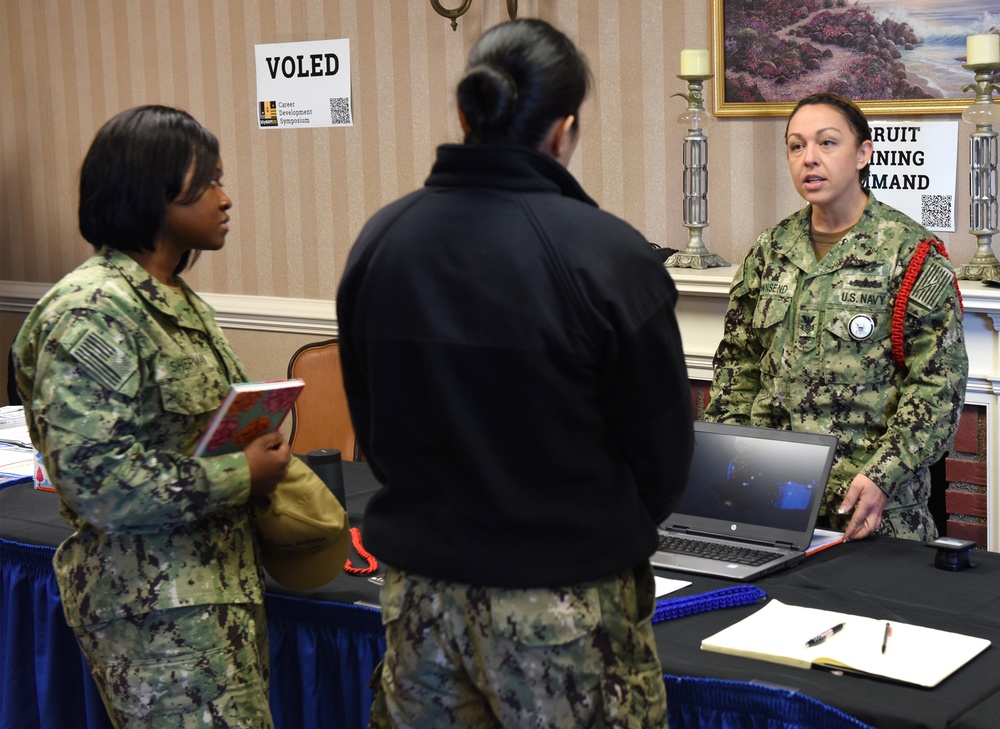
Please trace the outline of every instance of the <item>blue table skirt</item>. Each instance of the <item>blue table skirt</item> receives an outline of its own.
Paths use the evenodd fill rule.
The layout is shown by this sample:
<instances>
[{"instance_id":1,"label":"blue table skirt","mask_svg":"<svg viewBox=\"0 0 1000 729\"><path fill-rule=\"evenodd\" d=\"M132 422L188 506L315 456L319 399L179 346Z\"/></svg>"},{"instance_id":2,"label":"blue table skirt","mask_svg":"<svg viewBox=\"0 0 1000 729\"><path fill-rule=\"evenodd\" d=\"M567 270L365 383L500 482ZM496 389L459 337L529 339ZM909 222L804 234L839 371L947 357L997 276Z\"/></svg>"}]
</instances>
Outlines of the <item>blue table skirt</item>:
<instances>
[{"instance_id":1,"label":"blue table skirt","mask_svg":"<svg viewBox=\"0 0 1000 729\"><path fill-rule=\"evenodd\" d=\"M70 629L66 626L51 561L55 549L0 540L0 729L112 729L95 686ZM268 594L266 598L272 665L271 707L277 729L360 729L367 725L371 696L366 682L386 649L379 611L371 608ZM746 683L666 675L670 729L794 729L872 729L840 711L798 693Z\"/></svg>"},{"instance_id":2,"label":"blue table skirt","mask_svg":"<svg viewBox=\"0 0 1000 729\"><path fill-rule=\"evenodd\" d=\"M70 628L66 625L52 564L55 549L0 540L0 729L111 729L103 704ZM277 729L352 729L366 726L372 697L366 683L386 648L378 609L269 594L266 598L272 667L271 708Z\"/></svg>"}]
</instances>

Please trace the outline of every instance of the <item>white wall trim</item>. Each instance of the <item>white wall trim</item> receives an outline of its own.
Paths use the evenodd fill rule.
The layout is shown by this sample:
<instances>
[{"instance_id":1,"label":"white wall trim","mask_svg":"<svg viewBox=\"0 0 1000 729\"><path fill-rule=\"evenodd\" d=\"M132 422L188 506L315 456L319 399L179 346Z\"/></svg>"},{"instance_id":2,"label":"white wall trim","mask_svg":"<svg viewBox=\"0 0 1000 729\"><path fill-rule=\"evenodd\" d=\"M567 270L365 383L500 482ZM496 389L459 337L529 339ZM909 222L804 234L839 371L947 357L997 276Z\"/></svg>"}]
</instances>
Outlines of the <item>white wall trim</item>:
<instances>
[{"instance_id":1,"label":"white wall trim","mask_svg":"<svg viewBox=\"0 0 1000 729\"><path fill-rule=\"evenodd\" d=\"M218 320L222 326L237 329L272 331L336 336L337 329L335 301L327 300L203 293L202 297L216 310ZM702 270L670 268L670 273L681 295L727 299L735 266ZM51 284L1 280L0 285L0 311L26 314L49 288ZM961 281L960 286L966 311L977 311L989 314L996 328L1000 331L1000 288L987 286L979 282ZM689 355L689 364L698 369L704 368L703 354Z\"/></svg>"},{"instance_id":2,"label":"white wall trim","mask_svg":"<svg viewBox=\"0 0 1000 729\"><path fill-rule=\"evenodd\" d=\"M337 337L336 306L332 300L321 300L205 293L200 296L215 309L217 322L224 328L320 335L327 337ZM0 281L0 311L27 314L35 304L50 288L50 284L13 281Z\"/></svg>"},{"instance_id":3,"label":"white wall trim","mask_svg":"<svg viewBox=\"0 0 1000 729\"><path fill-rule=\"evenodd\" d=\"M51 284L45 284L3 280L0 284L0 311L7 313L18 313L27 314L42 295L50 288Z\"/></svg>"}]
</instances>

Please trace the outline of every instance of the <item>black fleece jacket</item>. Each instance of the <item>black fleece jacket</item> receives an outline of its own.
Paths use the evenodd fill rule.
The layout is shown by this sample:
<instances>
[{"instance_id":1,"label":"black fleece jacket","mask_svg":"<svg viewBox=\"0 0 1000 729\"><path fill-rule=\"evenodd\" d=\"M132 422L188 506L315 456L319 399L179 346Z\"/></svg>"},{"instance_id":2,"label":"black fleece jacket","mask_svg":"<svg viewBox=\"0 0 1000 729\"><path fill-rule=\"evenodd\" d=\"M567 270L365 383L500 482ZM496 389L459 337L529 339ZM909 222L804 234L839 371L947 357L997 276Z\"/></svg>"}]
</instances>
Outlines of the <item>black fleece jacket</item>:
<instances>
[{"instance_id":1,"label":"black fleece jacket","mask_svg":"<svg viewBox=\"0 0 1000 729\"><path fill-rule=\"evenodd\" d=\"M425 187L383 208L366 224L352 250L336 297L345 387L360 445L383 488L370 499L363 522L364 545L381 561L408 572L462 583L506 587L558 586L609 576L647 559L656 546L656 525L670 513L686 482L693 440L689 388L674 308L678 293L654 250L637 230L598 208L564 167L540 152L513 146L443 145Z\"/></svg>"}]
</instances>

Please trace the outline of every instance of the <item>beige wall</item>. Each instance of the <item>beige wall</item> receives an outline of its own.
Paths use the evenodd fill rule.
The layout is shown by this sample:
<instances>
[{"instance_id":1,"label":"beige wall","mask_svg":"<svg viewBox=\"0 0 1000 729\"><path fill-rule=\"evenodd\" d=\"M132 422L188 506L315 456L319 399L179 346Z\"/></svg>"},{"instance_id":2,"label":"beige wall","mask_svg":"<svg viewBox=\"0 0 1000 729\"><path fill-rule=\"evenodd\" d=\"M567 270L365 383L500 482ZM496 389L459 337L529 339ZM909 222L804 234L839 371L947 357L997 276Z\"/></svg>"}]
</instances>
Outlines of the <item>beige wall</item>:
<instances>
[{"instance_id":1,"label":"beige wall","mask_svg":"<svg viewBox=\"0 0 1000 729\"><path fill-rule=\"evenodd\" d=\"M364 221L381 206L423 183L438 143L460 141L452 94L468 51L482 31L506 18L506 2L475 0L455 31L422 0L5 0L0 3L0 160L0 280L52 283L89 255L75 225L78 166L97 128L114 113L136 104L161 103L186 108L220 137L225 165L225 185L234 202L233 229L224 252L203 256L186 278L201 292L332 300L349 248ZM570 169L603 207L628 220L658 244L682 248L688 239L680 214L683 128L675 122L686 103L670 96L686 89L677 77L681 47L711 47L710 0L519 0L520 15L543 17L567 32L590 58L597 86L582 111L583 137ZM710 126L710 224L704 237L711 250L736 263L759 232L801 205L789 180L782 152L783 118L727 118ZM256 125L254 44L349 37L355 127L261 131ZM269 371L294 350L291 342L271 346L273 334L240 335L238 350L252 371ZM968 209L966 174L959 172L958 234L942 234L955 262L968 262L976 246L964 227ZM0 316L0 345L7 345L21 316ZM960 142L958 170L968 170L968 147Z\"/></svg>"}]
</instances>

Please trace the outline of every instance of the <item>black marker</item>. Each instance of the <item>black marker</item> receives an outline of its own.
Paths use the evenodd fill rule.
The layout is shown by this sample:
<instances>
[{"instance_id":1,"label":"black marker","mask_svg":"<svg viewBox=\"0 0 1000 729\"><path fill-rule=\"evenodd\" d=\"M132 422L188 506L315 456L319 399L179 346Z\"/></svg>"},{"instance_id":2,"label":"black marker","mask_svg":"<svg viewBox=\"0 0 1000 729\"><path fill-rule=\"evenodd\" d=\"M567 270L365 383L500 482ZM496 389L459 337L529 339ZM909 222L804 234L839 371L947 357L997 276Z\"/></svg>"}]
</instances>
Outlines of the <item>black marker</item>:
<instances>
[{"instance_id":1,"label":"black marker","mask_svg":"<svg viewBox=\"0 0 1000 729\"><path fill-rule=\"evenodd\" d=\"M806 647L813 647L822 643L827 639L841 630L845 626L844 622L834 626L810 639L805 643Z\"/></svg>"},{"instance_id":2,"label":"black marker","mask_svg":"<svg viewBox=\"0 0 1000 729\"><path fill-rule=\"evenodd\" d=\"M892 633L891 624L886 623L884 635L882 643L881 652L884 654L886 651L887 646L887 642Z\"/></svg>"}]
</instances>

